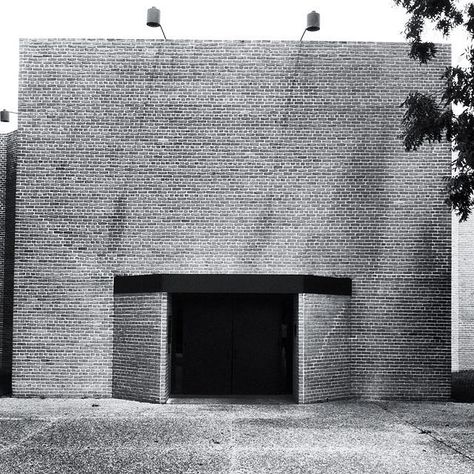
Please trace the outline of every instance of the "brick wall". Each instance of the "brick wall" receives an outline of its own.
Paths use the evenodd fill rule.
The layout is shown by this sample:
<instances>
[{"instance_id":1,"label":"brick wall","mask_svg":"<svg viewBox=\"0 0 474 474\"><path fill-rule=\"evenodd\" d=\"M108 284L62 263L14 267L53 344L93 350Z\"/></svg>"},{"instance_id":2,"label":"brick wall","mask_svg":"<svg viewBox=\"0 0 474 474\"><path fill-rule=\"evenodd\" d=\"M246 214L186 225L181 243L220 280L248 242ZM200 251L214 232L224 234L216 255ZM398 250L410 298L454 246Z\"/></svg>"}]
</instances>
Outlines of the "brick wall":
<instances>
[{"instance_id":1,"label":"brick wall","mask_svg":"<svg viewBox=\"0 0 474 474\"><path fill-rule=\"evenodd\" d=\"M302 294L299 298L298 325L299 356L298 363L298 403L308 403L332 399L345 398L351 396L351 376L350 305L350 298L342 296L310 294Z\"/></svg>"},{"instance_id":2,"label":"brick wall","mask_svg":"<svg viewBox=\"0 0 474 474\"><path fill-rule=\"evenodd\" d=\"M12 326L13 270L14 248L14 220L16 164L17 132L12 132L8 134L0 134L0 289L0 372L9 374L11 370L12 358Z\"/></svg>"},{"instance_id":3,"label":"brick wall","mask_svg":"<svg viewBox=\"0 0 474 474\"><path fill-rule=\"evenodd\" d=\"M451 360L452 371L459 371L459 251L458 220L453 212L452 217L452 255L451 264L452 268L451 295Z\"/></svg>"},{"instance_id":4,"label":"brick wall","mask_svg":"<svg viewBox=\"0 0 474 474\"><path fill-rule=\"evenodd\" d=\"M163 402L169 397L166 392L167 382L167 375L169 368L167 350L167 298L165 293L149 293L147 294L116 294L114 300L113 362L112 397L152 402Z\"/></svg>"},{"instance_id":5,"label":"brick wall","mask_svg":"<svg viewBox=\"0 0 474 474\"><path fill-rule=\"evenodd\" d=\"M5 219L5 185L6 177L7 147L8 135L4 134L0 134L0 287L3 290L4 282L4 253L5 231L4 223ZM3 356L4 352L3 345L4 320L3 303L3 291L0 290L0 363L0 370L4 370Z\"/></svg>"},{"instance_id":6,"label":"brick wall","mask_svg":"<svg viewBox=\"0 0 474 474\"><path fill-rule=\"evenodd\" d=\"M453 337L453 345L455 350L453 370L470 370L474 369L474 261L473 248L474 220L472 217L465 222L459 223L457 217L453 216Z\"/></svg>"},{"instance_id":7,"label":"brick wall","mask_svg":"<svg viewBox=\"0 0 474 474\"><path fill-rule=\"evenodd\" d=\"M450 173L450 151L447 145L425 146L416 153L405 153L399 138L400 104L410 90L439 91L441 71L450 63L450 48L441 45L437 60L421 67L408 58L406 44L379 43L104 40L25 40L21 42L15 300L14 394L19 395L46 393L67 396L95 394L110 397L112 374L113 275L120 274L187 273L257 273L312 274L353 278L350 322L352 395L363 397L438 398L449 397L450 357L450 211L443 205L442 178Z\"/></svg>"}]
</instances>

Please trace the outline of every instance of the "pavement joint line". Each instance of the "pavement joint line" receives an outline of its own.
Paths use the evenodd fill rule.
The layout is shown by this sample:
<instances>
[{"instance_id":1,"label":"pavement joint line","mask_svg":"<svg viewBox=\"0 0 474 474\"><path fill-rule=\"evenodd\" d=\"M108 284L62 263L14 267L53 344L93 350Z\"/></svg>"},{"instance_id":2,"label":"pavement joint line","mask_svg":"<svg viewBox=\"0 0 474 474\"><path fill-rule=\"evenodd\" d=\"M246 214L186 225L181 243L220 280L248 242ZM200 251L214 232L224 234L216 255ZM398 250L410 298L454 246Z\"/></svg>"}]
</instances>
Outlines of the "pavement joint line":
<instances>
[{"instance_id":1,"label":"pavement joint line","mask_svg":"<svg viewBox=\"0 0 474 474\"><path fill-rule=\"evenodd\" d=\"M459 454L463 457L474 463L474 458L468 454L464 452L458 447L449 443L442 438L442 436L434 431L429 432L425 429L395 413L390 410L385 406L376 402L372 402L377 406L394 417L406 424L413 427L418 430L420 434L424 434L430 437L437 442L454 451Z\"/></svg>"},{"instance_id":2,"label":"pavement joint line","mask_svg":"<svg viewBox=\"0 0 474 474\"><path fill-rule=\"evenodd\" d=\"M31 432L16 442L13 443L0 449L0 454L2 454L8 451L18 447L22 445L22 444L38 434L42 432L46 431L57 422L58 418L52 418L49 423L46 423L46 426L43 426L38 429Z\"/></svg>"}]
</instances>

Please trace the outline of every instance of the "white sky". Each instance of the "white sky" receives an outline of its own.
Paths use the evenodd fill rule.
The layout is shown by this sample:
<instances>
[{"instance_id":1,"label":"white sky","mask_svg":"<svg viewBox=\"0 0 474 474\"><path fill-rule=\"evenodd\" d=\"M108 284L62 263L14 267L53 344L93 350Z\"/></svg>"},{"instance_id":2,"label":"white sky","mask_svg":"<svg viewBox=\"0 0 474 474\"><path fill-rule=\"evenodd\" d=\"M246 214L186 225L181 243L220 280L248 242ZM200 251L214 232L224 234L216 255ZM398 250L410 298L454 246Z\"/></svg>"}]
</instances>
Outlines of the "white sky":
<instances>
[{"instance_id":1,"label":"white sky","mask_svg":"<svg viewBox=\"0 0 474 474\"><path fill-rule=\"evenodd\" d=\"M74 2L66 0L0 0L0 109L17 111L18 77L18 38L43 37L161 38L161 30L146 26L146 10L153 5L161 10L161 22L168 39L240 39L299 40L306 25L306 15L313 9L321 14L321 31L314 33L307 32L303 41L405 41L402 33L406 19L403 9L395 6L393 0L186 0L79 0ZM465 42L460 34L451 37L454 59L465 49ZM11 124L0 123L0 134L16 129L16 118L13 114ZM444 40L439 34L428 33L427 38L439 42Z\"/></svg>"}]
</instances>

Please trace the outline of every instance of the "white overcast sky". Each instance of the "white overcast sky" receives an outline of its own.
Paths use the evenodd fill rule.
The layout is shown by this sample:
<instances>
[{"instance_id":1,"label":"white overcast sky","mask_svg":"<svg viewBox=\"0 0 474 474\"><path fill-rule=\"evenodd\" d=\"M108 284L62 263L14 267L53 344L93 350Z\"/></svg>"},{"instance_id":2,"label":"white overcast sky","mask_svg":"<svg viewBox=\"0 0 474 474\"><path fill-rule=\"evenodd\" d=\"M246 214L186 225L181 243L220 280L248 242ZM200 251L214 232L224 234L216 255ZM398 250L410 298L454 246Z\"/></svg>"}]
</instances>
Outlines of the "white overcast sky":
<instances>
[{"instance_id":1,"label":"white overcast sky","mask_svg":"<svg viewBox=\"0 0 474 474\"><path fill-rule=\"evenodd\" d=\"M153 5L161 10L161 21L168 39L233 39L298 40L306 27L306 15L313 9L321 14L321 31L314 33L306 33L304 41L405 41L402 33L406 19L404 9L395 6L392 0L79 0L0 0L0 109L17 111L18 77L18 38L74 37L93 38L161 38L160 29L146 27L146 10ZM464 49L465 41L460 34L452 36L453 56L457 57ZM0 134L16 128L16 118L10 124L0 123ZM428 39L440 42L444 40L440 35L428 32Z\"/></svg>"}]
</instances>

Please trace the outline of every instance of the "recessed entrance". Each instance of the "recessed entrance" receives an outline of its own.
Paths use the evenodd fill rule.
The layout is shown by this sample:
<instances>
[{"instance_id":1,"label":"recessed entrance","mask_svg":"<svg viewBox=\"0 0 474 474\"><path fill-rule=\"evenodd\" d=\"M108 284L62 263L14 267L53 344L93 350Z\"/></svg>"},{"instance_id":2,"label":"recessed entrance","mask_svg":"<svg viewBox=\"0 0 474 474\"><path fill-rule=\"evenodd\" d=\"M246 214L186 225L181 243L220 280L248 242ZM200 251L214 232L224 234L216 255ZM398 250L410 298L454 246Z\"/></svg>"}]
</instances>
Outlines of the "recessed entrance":
<instances>
[{"instance_id":1,"label":"recessed entrance","mask_svg":"<svg viewBox=\"0 0 474 474\"><path fill-rule=\"evenodd\" d=\"M204 294L171 294L171 392L176 395L264 395L292 393L293 363L293 321L295 302L294 294Z\"/></svg>"}]
</instances>

